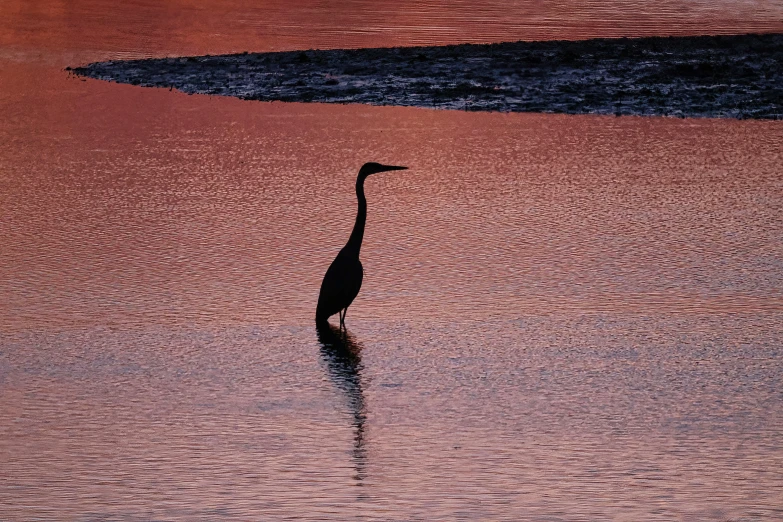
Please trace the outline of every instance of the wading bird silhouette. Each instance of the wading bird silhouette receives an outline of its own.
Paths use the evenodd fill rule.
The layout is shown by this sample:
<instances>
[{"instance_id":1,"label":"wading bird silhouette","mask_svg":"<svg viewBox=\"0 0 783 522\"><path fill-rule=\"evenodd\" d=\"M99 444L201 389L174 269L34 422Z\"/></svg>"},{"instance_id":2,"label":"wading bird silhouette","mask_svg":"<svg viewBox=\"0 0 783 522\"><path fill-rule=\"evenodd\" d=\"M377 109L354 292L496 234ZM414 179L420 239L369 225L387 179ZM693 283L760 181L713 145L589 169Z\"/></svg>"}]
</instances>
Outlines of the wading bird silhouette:
<instances>
[{"instance_id":1,"label":"wading bird silhouette","mask_svg":"<svg viewBox=\"0 0 783 522\"><path fill-rule=\"evenodd\" d=\"M364 233L366 220L367 204L364 192L364 181L371 174L387 171L408 169L405 167L384 165L372 162L363 165L358 174L356 182L356 192L358 203L358 209L355 224L348 241L328 268L321 285L316 312L316 323L325 323L331 315L339 313L341 328L345 323L345 318L348 308L360 291L363 277L363 269L359 256Z\"/></svg>"}]
</instances>

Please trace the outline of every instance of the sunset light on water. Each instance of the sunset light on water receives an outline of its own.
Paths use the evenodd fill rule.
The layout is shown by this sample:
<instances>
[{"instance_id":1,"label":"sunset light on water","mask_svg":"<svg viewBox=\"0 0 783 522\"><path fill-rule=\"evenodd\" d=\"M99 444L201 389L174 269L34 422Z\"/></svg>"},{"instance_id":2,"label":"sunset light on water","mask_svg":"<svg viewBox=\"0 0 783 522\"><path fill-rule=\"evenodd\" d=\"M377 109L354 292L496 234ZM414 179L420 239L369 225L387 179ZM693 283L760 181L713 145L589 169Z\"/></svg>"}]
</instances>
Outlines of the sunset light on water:
<instances>
[{"instance_id":1,"label":"sunset light on water","mask_svg":"<svg viewBox=\"0 0 783 522\"><path fill-rule=\"evenodd\" d=\"M0 311L0 520L594 520L771 521L781 518L783 482L781 367L783 328L782 124L778 121L448 111L417 108L246 101L80 79L64 69L102 60L250 52L619 37L783 32L783 9L777 2L342 2L130 2L5 2L0 5ZM364 282L346 317L347 333L314 327L320 280L349 235L356 215L354 184L361 165L370 161L407 166L408 170L375 174L365 182L368 208L362 255Z\"/></svg>"}]
</instances>

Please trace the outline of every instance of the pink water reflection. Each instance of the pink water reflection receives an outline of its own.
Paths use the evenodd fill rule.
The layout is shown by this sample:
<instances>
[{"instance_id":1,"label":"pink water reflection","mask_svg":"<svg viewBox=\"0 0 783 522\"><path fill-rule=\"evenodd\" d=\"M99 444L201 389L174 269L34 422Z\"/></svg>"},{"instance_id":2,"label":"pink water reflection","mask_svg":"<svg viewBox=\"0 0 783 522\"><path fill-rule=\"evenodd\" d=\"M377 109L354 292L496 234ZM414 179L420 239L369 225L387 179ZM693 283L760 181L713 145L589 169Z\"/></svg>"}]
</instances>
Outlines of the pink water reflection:
<instances>
[{"instance_id":1,"label":"pink water reflection","mask_svg":"<svg viewBox=\"0 0 783 522\"><path fill-rule=\"evenodd\" d=\"M251 103L69 78L61 66L107 57L300 48L620 34L632 25L636 34L780 29L774 3L724 3L655 4L663 11L647 14L636 3L588 13L571 4L542 6L528 17L519 5L487 6L488 20L454 2L390 16L383 3L362 11L353 4L325 19L316 4L264 4L262 14L229 3L205 11L202 4L3 3L0 7L0 143L0 456L0 519L280 519L297 515L307 519L660 520L772 520L779 512L783 457L780 450L781 226L783 128L776 122L480 114L379 107ZM411 166L404 174L369 181L370 214L363 256L367 277L348 324L361 346L362 445L357 452L356 416L323 359L311 321L320 277L351 228L355 169L368 159ZM511 25L524 17L540 24Z\"/></svg>"},{"instance_id":2,"label":"pink water reflection","mask_svg":"<svg viewBox=\"0 0 783 522\"><path fill-rule=\"evenodd\" d=\"M202 2L164 1L105 2L101 0L27 2L23 0L6 0L0 7L0 45L6 48L3 55L24 60L35 59L73 65L83 62L111 58L261 51L389 46L432 45L527 40L663 35L724 34L783 31L783 6L776 2L756 0L746 2L669 0L656 2L636 0L605 0L548 2L460 1L442 2L394 1L368 2L361 0L327 3L311 0L296 2L258 2L242 0Z\"/></svg>"},{"instance_id":3,"label":"pink water reflection","mask_svg":"<svg viewBox=\"0 0 783 522\"><path fill-rule=\"evenodd\" d=\"M351 314L355 317L417 317L504 316L539 310L627 311L653 309L684 310L780 310L782 282L773 261L780 256L778 206L781 126L775 122L477 114L429 110L248 102L80 80L57 73L43 73L45 88L32 88L28 68L14 65L19 74L4 77L5 90L26 103L5 105L5 136L15 146L0 155L7 176L2 196L6 244L0 265L4 278L3 324L10 326L208 321L254 323L260 320L309 322L321 273L350 232L355 202L351 187L356 168L368 159L409 164L412 170L380 177L367 184L370 210L364 257L369 279Z\"/></svg>"}]
</instances>

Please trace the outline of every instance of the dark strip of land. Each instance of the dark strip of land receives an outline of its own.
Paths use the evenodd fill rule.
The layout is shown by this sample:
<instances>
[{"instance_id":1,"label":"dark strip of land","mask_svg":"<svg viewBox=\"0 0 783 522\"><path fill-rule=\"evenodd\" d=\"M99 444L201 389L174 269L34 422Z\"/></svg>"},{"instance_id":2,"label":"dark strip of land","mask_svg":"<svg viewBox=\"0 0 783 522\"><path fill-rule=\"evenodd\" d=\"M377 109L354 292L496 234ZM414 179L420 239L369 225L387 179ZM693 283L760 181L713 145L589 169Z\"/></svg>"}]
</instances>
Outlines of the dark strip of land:
<instances>
[{"instance_id":1,"label":"dark strip of land","mask_svg":"<svg viewBox=\"0 0 783 522\"><path fill-rule=\"evenodd\" d=\"M296 102L357 103L485 111L746 118L783 119L783 34L681 37L534 42L345 50L318 50L101 62L71 69L75 74L99 79L144 86L174 88L187 93L232 96L252 100Z\"/></svg>"}]
</instances>

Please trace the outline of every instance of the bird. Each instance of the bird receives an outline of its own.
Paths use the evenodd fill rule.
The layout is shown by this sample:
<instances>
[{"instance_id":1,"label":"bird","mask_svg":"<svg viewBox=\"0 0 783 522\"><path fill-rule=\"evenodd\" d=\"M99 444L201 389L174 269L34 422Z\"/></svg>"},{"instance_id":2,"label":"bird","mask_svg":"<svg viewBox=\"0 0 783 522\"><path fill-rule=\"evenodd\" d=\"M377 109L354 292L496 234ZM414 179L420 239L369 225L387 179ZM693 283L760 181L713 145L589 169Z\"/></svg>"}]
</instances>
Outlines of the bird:
<instances>
[{"instance_id":1,"label":"bird","mask_svg":"<svg viewBox=\"0 0 783 522\"><path fill-rule=\"evenodd\" d=\"M387 165L371 162L365 164L360 168L356 182L356 192L358 203L358 210L354 226L348 241L338 254L325 273L321 286L316 311L316 324L323 324L328 322L328 318L335 314L339 313L341 329L345 326L345 317L348 309L360 291L364 272L359 258L366 222L367 204L364 192L364 182L368 176L381 172L397 170L406 170L407 167Z\"/></svg>"}]
</instances>

